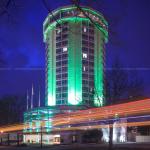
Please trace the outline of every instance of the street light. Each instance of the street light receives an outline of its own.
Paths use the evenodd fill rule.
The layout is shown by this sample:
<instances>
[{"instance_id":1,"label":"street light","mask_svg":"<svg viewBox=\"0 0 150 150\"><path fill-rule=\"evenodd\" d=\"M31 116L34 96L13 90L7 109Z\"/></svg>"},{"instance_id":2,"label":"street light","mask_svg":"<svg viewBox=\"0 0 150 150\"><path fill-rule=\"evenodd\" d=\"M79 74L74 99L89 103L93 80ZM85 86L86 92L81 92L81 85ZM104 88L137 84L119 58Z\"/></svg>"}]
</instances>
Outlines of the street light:
<instances>
[{"instance_id":1,"label":"street light","mask_svg":"<svg viewBox=\"0 0 150 150\"><path fill-rule=\"evenodd\" d=\"M3 131L3 130L0 131L2 135Z\"/></svg>"}]
</instances>

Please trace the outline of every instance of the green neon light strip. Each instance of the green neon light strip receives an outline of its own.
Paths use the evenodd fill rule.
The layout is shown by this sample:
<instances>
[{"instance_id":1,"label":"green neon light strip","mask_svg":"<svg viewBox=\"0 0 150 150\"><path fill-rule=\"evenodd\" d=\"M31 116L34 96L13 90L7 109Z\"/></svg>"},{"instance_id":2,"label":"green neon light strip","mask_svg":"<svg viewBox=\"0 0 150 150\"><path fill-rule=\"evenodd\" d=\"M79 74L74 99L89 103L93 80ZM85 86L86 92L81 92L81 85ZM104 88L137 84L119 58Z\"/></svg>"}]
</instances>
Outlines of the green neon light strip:
<instances>
[{"instance_id":1,"label":"green neon light strip","mask_svg":"<svg viewBox=\"0 0 150 150\"><path fill-rule=\"evenodd\" d=\"M72 22L69 22L69 28L71 28L71 32L70 30L69 34L68 57L68 104L75 105L77 105L81 103L82 99L82 60L81 37L81 21L80 23L78 19L78 23L75 24L75 21L77 20L72 20ZM73 34L76 33L78 34Z\"/></svg>"},{"instance_id":2,"label":"green neon light strip","mask_svg":"<svg viewBox=\"0 0 150 150\"><path fill-rule=\"evenodd\" d=\"M95 46L94 67L94 79L95 77L94 81L95 85L94 83L95 88L94 103L97 106L103 106L104 104L104 96L103 91L104 93L103 89L104 85L103 87L103 58L102 60L103 54L103 45L104 43L102 39L104 35L97 29L95 29Z\"/></svg>"},{"instance_id":3,"label":"green neon light strip","mask_svg":"<svg viewBox=\"0 0 150 150\"><path fill-rule=\"evenodd\" d=\"M102 20L104 23L104 24L108 26L108 23L105 19L103 15L99 12L90 8L86 7L82 7L83 10L88 12L99 17L101 21ZM78 8L74 6L69 6L67 7L62 7L58 9L57 9L52 12L53 14L54 15L58 13L63 11L64 12L69 10L73 10ZM53 17L50 13L46 19L45 18L44 25L45 25L49 19L49 18Z\"/></svg>"},{"instance_id":4,"label":"green neon light strip","mask_svg":"<svg viewBox=\"0 0 150 150\"><path fill-rule=\"evenodd\" d=\"M55 106L56 104L56 44L54 43L56 43L55 39L56 41L55 34L55 30L50 30L49 33L49 38L50 36L48 43L50 43L52 44L49 44L48 49L48 58L47 62L48 60L47 75L47 85L48 95L46 103L46 106Z\"/></svg>"},{"instance_id":5,"label":"green neon light strip","mask_svg":"<svg viewBox=\"0 0 150 150\"><path fill-rule=\"evenodd\" d=\"M70 21L74 22L74 21L78 22L79 20L79 22L84 21L89 21L89 19L87 18L73 17L69 17L67 18L63 18L58 20L58 21L60 24L66 21ZM44 41L45 43L48 36L49 38L49 31L55 28L56 26L56 22L54 22L50 24L44 32L43 34L44 36ZM104 33L105 37L104 35L105 39L106 43L108 40L108 33L102 26L101 28L98 24L99 30L100 30Z\"/></svg>"}]
</instances>

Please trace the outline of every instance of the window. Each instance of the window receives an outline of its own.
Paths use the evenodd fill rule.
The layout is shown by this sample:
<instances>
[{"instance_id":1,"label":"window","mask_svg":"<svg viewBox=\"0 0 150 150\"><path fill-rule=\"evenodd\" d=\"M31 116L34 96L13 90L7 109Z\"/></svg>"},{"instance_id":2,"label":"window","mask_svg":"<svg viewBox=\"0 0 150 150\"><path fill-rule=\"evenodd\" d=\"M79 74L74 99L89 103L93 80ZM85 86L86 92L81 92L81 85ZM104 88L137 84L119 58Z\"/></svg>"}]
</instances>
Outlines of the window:
<instances>
[{"instance_id":1,"label":"window","mask_svg":"<svg viewBox=\"0 0 150 150\"><path fill-rule=\"evenodd\" d=\"M65 46L68 44L68 41L62 41L62 45Z\"/></svg>"},{"instance_id":2,"label":"window","mask_svg":"<svg viewBox=\"0 0 150 150\"><path fill-rule=\"evenodd\" d=\"M94 60L94 56L93 55L89 55L89 58L91 61Z\"/></svg>"},{"instance_id":3,"label":"window","mask_svg":"<svg viewBox=\"0 0 150 150\"><path fill-rule=\"evenodd\" d=\"M87 32L87 28L85 26L83 29L83 32Z\"/></svg>"},{"instance_id":4,"label":"window","mask_svg":"<svg viewBox=\"0 0 150 150\"><path fill-rule=\"evenodd\" d=\"M82 60L83 65L89 66L88 65L88 61L84 59L85 60Z\"/></svg>"},{"instance_id":5,"label":"window","mask_svg":"<svg viewBox=\"0 0 150 150\"><path fill-rule=\"evenodd\" d=\"M56 31L57 35L58 34L62 31L61 30L59 27Z\"/></svg>"},{"instance_id":6,"label":"window","mask_svg":"<svg viewBox=\"0 0 150 150\"><path fill-rule=\"evenodd\" d=\"M67 66L65 65L69 62L67 60L63 60L62 62L62 66Z\"/></svg>"},{"instance_id":7,"label":"window","mask_svg":"<svg viewBox=\"0 0 150 150\"><path fill-rule=\"evenodd\" d=\"M56 62L56 66L60 66L61 64L61 62Z\"/></svg>"},{"instance_id":8,"label":"window","mask_svg":"<svg viewBox=\"0 0 150 150\"><path fill-rule=\"evenodd\" d=\"M62 102L58 100L57 99L56 104L60 104Z\"/></svg>"},{"instance_id":9,"label":"window","mask_svg":"<svg viewBox=\"0 0 150 150\"><path fill-rule=\"evenodd\" d=\"M65 91L63 92L67 91L67 87L62 87L62 91Z\"/></svg>"},{"instance_id":10,"label":"window","mask_svg":"<svg viewBox=\"0 0 150 150\"><path fill-rule=\"evenodd\" d=\"M83 53L83 58L87 58L87 53Z\"/></svg>"},{"instance_id":11,"label":"window","mask_svg":"<svg viewBox=\"0 0 150 150\"><path fill-rule=\"evenodd\" d=\"M86 67L84 65L83 67L83 71L86 71Z\"/></svg>"},{"instance_id":12,"label":"window","mask_svg":"<svg viewBox=\"0 0 150 150\"><path fill-rule=\"evenodd\" d=\"M56 47L60 47L61 46L61 42L57 43L56 42Z\"/></svg>"},{"instance_id":13,"label":"window","mask_svg":"<svg viewBox=\"0 0 150 150\"><path fill-rule=\"evenodd\" d=\"M90 42L89 45L90 47L94 47L94 43Z\"/></svg>"},{"instance_id":14,"label":"window","mask_svg":"<svg viewBox=\"0 0 150 150\"><path fill-rule=\"evenodd\" d=\"M66 27L61 30L64 32L68 31L68 28Z\"/></svg>"},{"instance_id":15,"label":"window","mask_svg":"<svg viewBox=\"0 0 150 150\"><path fill-rule=\"evenodd\" d=\"M56 71L58 73L62 72L61 71L61 68L57 68Z\"/></svg>"},{"instance_id":16,"label":"window","mask_svg":"<svg viewBox=\"0 0 150 150\"><path fill-rule=\"evenodd\" d=\"M56 88L57 92L60 92L58 93L56 93L60 95L61 87L58 87ZM59 97L60 97L60 96L59 95Z\"/></svg>"},{"instance_id":17,"label":"window","mask_svg":"<svg viewBox=\"0 0 150 150\"><path fill-rule=\"evenodd\" d=\"M57 77L55 78L60 79L61 78L61 74L59 74L55 76Z\"/></svg>"},{"instance_id":18,"label":"window","mask_svg":"<svg viewBox=\"0 0 150 150\"><path fill-rule=\"evenodd\" d=\"M87 85L88 84L88 80L84 80L81 82L85 85Z\"/></svg>"},{"instance_id":19,"label":"window","mask_svg":"<svg viewBox=\"0 0 150 150\"><path fill-rule=\"evenodd\" d=\"M88 41L82 41L82 45L87 46L88 46Z\"/></svg>"},{"instance_id":20,"label":"window","mask_svg":"<svg viewBox=\"0 0 150 150\"><path fill-rule=\"evenodd\" d=\"M82 39L87 40L88 40L88 35L84 34L82 34Z\"/></svg>"},{"instance_id":21,"label":"window","mask_svg":"<svg viewBox=\"0 0 150 150\"><path fill-rule=\"evenodd\" d=\"M61 59L61 55L59 55L55 57L57 58L55 59L60 60Z\"/></svg>"},{"instance_id":22,"label":"window","mask_svg":"<svg viewBox=\"0 0 150 150\"><path fill-rule=\"evenodd\" d=\"M90 34L94 34L94 30L92 29L90 29L89 32Z\"/></svg>"},{"instance_id":23,"label":"window","mask_svg":"<svg viewBox=\"0 0 150 150\"><path fill-rule=\"evenodd\" d=\"M82 51L88 51L88 48L86 47L82 47Z\"/></svg>"},{"instance_id":24,"label":"window","mask_svg":"<svg viewBox=\"0 0 150 150\"><path fill-rule=\"evenodd\" d=\"M59 48L60 49L56 49L56 53L61 53L61 49Z\"/></svg>"},{"instance_id":25,"label":"window","mask_svg":"<svg viewBox=\"0 0 150 150\"><path fill-rule=\"evenodd\" d=\"M60 98L62 96L60 94L56 94L56 98Z\"/></svg>"},{"instance_id":26,"label":"window","mask_svg":"<svg viewBox=\"0 0 150 150\"><path fill-rule=\"evenodd\" d=\"M63 52L66 52L67 51L67 47L63 47Z\"/></svg>"},{"instance_id":27,"label":"window","mask_svg":"<svg viewBox=\"0 0 150 150\"><path fill-rule=\"evenodd\" d=\"M56 38L56 41L60 41L61 39L60 35L59 37L58 35Z\"/></svg>"},{"instance_id":28,"label":"window","mask_svg":"<svg viewBox=\"0 0 150 150\"><path fill-rule=\"evenodd\" d=\"M65 59L67 59L67 55L68 56L65 52L62 56L63 61Z\"/></svg>"},{"instance_id":29,"label":"window","mask_svg":"<svg viewBox=\"0 0 150 150\"><path fill-rule=\"evenodd\" d=\"M62 72L67 72L67 67L62 67Z\"/></svg>"},{"instance_id":30,"label":"window","mask_svg":"<svg viewBox=\"0 0 150 150\"><path fill-rule=\"evenodd\" d=\"M61 81L57 81L56 83L57 85L61 85Z\"/></svg>"},{"instance_id":31,"label":"window","mask_svg":"<svg viewBox=\"0 0 150 150\"><path fill-rule=\"evenodd\" d=\"M62 93L62 97L65 98L67 97L67 93Z\"/></svg>"},{"instance_id":32,"label":"window","mask_svg":"<svg viewBox=\"0 0 150 150\"><path fill-rule=\"evenodd\" d=\"M82 74L83 79L84 78L88 78L88 74L84 74L86 73Z\"/></svg>"},{"instance_id":33,"label":"window","mask_svg":"<svg viewBox=\"0 0 150 150\"><path fill-rule=\"evenodd\" d=\"M62 78L67 78L67 74L62 74Z\"/></svg>"},{"instance_id":34,"label":"window","mask_svg":"<svg viewBox=\"0 0 150 150\"><path fill-rule=\"evenodd\" d=\"M92 41L94 41L94 36L89 36L89 40Z\"/></svg>"},{"instance_id":35,"label":"window","mask_svg":"<svg viewBox=\"0 0 150 150\"><path fill-rule=\"evenodd\" d=\"M62 37L63 40L67 38L69 36L67 34L63 34Z\"/></svg>"},{"instance_id":36,"label":"window","mask_svg":"<svg viewBox=\"0 0 150 150\"><path fill-rule=\"evenodd\" d=\"M62 80L62 85L66 85L67 84L67 80Z\"/></svg>"}]
</instances>

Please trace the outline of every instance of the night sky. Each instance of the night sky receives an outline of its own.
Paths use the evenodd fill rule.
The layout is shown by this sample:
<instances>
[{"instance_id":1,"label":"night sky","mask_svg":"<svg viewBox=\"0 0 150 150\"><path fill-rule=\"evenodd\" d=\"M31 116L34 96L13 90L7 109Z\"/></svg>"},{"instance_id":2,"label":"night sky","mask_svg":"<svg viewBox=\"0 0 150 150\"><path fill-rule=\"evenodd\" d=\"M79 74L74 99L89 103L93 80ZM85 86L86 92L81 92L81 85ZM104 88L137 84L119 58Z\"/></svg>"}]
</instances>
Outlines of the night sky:
<instances>
[{"instance_id":1,"label":"night sky","mask_svg":"<svg viewBox=\"0 0 150 150\"><path fill-rule=\"evenodd\" d=\"M44 79L45 75L44 67L45 63L45 50L43 40L43 35L42 30L43 22L47 15L48 11L43 4L42 0L14 0L16 5L10 3L6 13L1 13L4 10L1 6L5 0L0 0L0 59L3 61L0 65L0 96L9 95L25 95L27 89L31 90L31 85L33 82L35 89L35 94L37 95L39 85L42 93L42 99L44 99L44 89L45 83ZM107 43L106 48L106 68L109 68L115 59L119 58L126 69L131 71L136 69L140 77L144 80L145 92L146 96L150 96L150 26L150 0L85 0L80 2L84 5L90 6L104 14L109 23L109 29L110 33L108 45ZM53 10L61 6L71 4L70 0L46 0L49 10Z\"/></svg>"}]
</instances>

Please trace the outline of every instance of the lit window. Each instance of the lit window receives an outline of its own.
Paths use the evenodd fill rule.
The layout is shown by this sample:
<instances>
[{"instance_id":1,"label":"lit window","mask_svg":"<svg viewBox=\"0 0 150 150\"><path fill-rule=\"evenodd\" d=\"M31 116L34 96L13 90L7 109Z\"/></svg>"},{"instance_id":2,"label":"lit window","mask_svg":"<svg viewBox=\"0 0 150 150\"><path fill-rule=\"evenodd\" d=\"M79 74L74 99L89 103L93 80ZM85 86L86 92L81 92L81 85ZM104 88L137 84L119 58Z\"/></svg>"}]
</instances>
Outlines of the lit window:
<instances>
[{"instance_id":1,"label":"lit window","mask_svg":"<svg viewBox=\"0 0 150 150\"><path fill-rule=\"evenodd\" d=\"M60 27L57 31L57 33L58 35L61 31Z\"/></svg>"},{"instance_id":2,"label":"lit window","mask_svg":"<svg viewBox=\"0 0 150 150\"><path fill-rule=\"evenodd\" d=\"M83 58L87 58L87 54L85 53L83 53Z\"/></svg>"},{"instance_id":3,"label":"lit window","mask_svg":"<svg viewBox=\"0 0 150 150\"><path fill-rule=\"evenodd\" d=\"M86 71L86 69L84 65L83 67L83 71Z\"/></svg>"},{"instance_id":4,"label":"lit window","mask_svg":"<svg viewBox=\"0 0 150 150\"><path fill-rule=\"evenodd\" d=\"M66 52L67 51L67 47L63 47L63 52Z\"/></svg>"},{"instance_id":5,"label":"lit window","mask_svg":"<svg viewBox=\"0 0 150 150\"><path fill-rule=\"evenodd\" d=\"M85 28L84 26L83 31L86 32L87 30L86 26Z\"/></svg>"}]
</instances>

